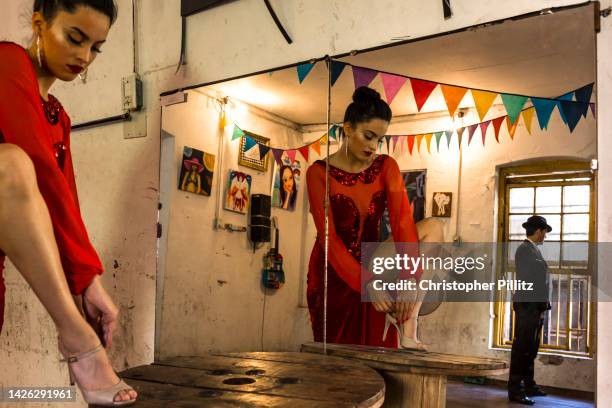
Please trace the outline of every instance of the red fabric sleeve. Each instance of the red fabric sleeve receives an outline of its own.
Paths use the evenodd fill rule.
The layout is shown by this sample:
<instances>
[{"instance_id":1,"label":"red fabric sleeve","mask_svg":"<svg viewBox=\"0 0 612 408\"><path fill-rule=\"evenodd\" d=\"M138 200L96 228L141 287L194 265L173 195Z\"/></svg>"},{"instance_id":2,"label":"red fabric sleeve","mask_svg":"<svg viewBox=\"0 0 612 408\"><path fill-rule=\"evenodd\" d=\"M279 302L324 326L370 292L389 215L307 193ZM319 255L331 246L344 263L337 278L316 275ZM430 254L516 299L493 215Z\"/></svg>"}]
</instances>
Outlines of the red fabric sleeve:
<instances>
[{"instance_id":1,"label":"red fabric sleeve","mask_svg":"<svg viewBox=\"0 0 612 408\"><path fill-rule=\"evenodd\" d=\"M389 216L393 239L396 244L397 252L401 254L405 253L410 256L415 257L419 257L418 238L418 232L413 217L412 211L400 171L397 163L390 155L385 161L383 172L384 182L387 197ZM400 278L406 279L411 277L418 279L421 273L422 269L418 268L414 274L407 270L401 271ZM409 243L406 245L401 245L405 243Z\"/></svg>"},{"instance_id":2,"label":"red fabric sleeve","mask_svg":"<svg viewBox=\"0 0 612 408\"><path fill-rule=\"evenodd\" d=\"M328 219L329 249L328 255L330 264L336 272L347 284L352 290L361 293L361 265L349 252L340 238L336 233L333 219L330 208L330 215ZM307 172L307 184L310 208L317 230L317 241L323 251L325 247L325 209L324 205L325 197L325 169L322 165L315 164L310 166Z\"/></svg>"},{"instance_id":3,"label":"red fabric sleeve","mask_svg":"<svg viewBox=\"0 0 612 408\"><path fill-rule=\"evenodd\" d=\"M27 153L34 164L39 189L49 210L63 267L72 293L79 294L89 285L96 274L101 274L103 270L99 257L91 244L79 211L69 150L66 153L66 174L62 173L55 158L47 123L41 105L36 76L31 62L25 50L16 44L1 42L0 47L0 121L0 129L6 142L17 145ZM66 125L67 116L57 126Z\"/></svg>"}]
</instances>

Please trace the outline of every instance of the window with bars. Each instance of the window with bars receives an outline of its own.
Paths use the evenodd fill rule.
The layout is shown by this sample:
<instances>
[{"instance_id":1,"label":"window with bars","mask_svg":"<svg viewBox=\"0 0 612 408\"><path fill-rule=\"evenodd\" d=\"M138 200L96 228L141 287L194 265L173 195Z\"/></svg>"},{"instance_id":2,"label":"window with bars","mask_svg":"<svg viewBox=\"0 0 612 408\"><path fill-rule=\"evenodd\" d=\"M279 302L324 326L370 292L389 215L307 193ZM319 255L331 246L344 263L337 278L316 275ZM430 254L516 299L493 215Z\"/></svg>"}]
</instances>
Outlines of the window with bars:
<instances>
[{"instance_id":1,"label":"window with bars","mask_svg":"<svg viewBox=\"0 0 612 408\"><path fill-rule=\"evenodd\" d=\"M594 260L588 244L594 239L594 176L589 163L569 161L556 161L534 166L521 166L500 169L498 238L503 244L498 255L498 275L500 279L515 279L514 253L526 237L522 224L530 216L535 214L544 216L553 229L547 236L545 243L541 247L541 251L549 266L551 310L546 313L545 317L540 350L580 356L591 356L592 313L590 288ZM512 292L502 289L497 292L494 338L494 345L498 347L511 347L514 327L514 314L512 308Z\"/></svg>"}]
</instances>

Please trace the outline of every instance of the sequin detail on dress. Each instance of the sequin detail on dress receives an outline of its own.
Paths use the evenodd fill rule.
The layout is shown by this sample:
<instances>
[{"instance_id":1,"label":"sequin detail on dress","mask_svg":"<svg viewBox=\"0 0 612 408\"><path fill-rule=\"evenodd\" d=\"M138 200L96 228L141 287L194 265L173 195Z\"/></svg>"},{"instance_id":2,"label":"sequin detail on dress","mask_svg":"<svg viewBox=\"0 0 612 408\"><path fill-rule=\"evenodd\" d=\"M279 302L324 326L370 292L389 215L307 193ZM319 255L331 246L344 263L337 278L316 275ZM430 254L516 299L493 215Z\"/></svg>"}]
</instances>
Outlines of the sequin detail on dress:
<instances>
[{"instance_id":1,"label":"sequin detail on dress","mask_svg":"<svg viewBox=\"0 0 612 408\"><path fill-rule=\"evenodd\" d=\"M41 99L43 110L47 119L50 124L55 125L59 122L59 116L62 109L63 109L61 104L53 95L49 94L48 97L48 101L45 101L41 96Z\"/></svg>"},{"instance_id":2,"label":"sequin detail on dress","mask_svg":"<svg viewBox=\"0 0 612 408\"><path fill-rule=\"evenodd\" d=\"M358 173L351 173L331 165L330 166L329 174L341 184L345 186L353 186L359 181L366 184L373 183L382 170L383 165L388 155L379 155L368 168ZM321 160L314 162L325 167L325 161Z\"/></svg>"}]
</instances>

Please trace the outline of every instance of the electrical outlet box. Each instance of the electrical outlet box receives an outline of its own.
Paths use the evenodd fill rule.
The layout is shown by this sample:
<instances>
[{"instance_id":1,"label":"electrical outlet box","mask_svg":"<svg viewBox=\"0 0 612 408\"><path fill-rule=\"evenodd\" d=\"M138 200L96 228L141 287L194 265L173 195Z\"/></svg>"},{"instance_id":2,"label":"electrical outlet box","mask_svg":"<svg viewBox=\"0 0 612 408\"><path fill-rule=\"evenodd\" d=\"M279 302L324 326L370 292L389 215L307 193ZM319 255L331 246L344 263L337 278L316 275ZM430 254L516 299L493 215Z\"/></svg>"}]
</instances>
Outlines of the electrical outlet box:
<instances>
[{"instance_id":1,"label":"electrical outlet box","mask_svg":"<svg viewBox=\"0 0 612 408\"><path fill-rule=\"evenodd\" d=\"M122 103L124 111L136 111L142 109L143 105L143 86L138 74L134 73L122 79Z\"/></svg>"}]
</instances>

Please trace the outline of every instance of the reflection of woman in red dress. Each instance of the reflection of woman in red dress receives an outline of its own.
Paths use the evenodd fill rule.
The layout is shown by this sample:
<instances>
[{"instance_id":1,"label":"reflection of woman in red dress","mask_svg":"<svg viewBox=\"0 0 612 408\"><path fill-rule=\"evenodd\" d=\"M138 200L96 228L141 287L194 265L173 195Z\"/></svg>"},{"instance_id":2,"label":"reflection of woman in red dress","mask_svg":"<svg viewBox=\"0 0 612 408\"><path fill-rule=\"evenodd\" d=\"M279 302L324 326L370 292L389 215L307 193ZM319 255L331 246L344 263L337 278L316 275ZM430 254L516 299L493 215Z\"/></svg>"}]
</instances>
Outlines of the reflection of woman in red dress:
<instances>
[{"instance_id":1,"label":"reflection of woman in red dress","mask_svg":"<svg viewBox=\"0 0 612 408\"><path fill-rule=\"evenodd\" d=\"M375 90L363 87L357 89L345 114L343 130L345 136L343 144L337 152L330 156L329 198L330 202L329 227L327 329L327 338L329 342L391 347L398 347L398 336L403 346L420 348L421 344L416 338L416 321L419 305L411 302L396 301L382 293L370 293L372 302L362 302L362 287L361 242L378 242L380 238L380 221L384 211L388 207L394 242L418 243L418 237L407 196L398 166L393 158L375 153L387 130L392 115L389 107ZM316 226L318 234L311 256L308 275L307 296L315 342L323 340L323 298L325 223L325 161L318 160L308 169L307 179L310 207ZM387 313L403 323L402 336L390 335L383 339Z\"/></svg>"},{"instance_id":2,"label":"reflection of woman in red dress","mask_svg":"<svg viewBox=\"0 0 612 408\"><path fill-rule=\"evenodd\" d=\"M103 0L35 0L32 21L34 41L29 50L9 42L0 42L0 168L0 330L2 323L4 300L4 285L1 274L6 254L24 277L52 318L58 331L60 349L86 401L93 404L110 406L132 404L137 393L116 376L100 341L109 348L117 321L117 309L97 276L103 272L99 258L90 242L80 213L70 151L70 120L60 104L48 91L55 80L72 81L90 65L104 42L117 13L114 2ZM90 323L83 318L71 294L75 296Z\"/></svg>"}]
</instances>

